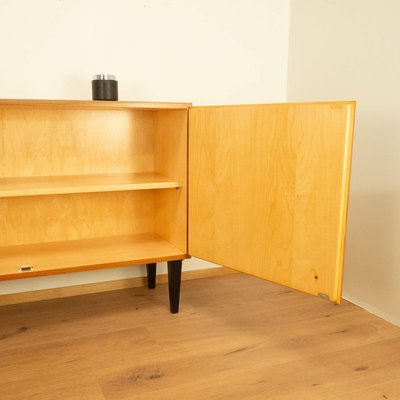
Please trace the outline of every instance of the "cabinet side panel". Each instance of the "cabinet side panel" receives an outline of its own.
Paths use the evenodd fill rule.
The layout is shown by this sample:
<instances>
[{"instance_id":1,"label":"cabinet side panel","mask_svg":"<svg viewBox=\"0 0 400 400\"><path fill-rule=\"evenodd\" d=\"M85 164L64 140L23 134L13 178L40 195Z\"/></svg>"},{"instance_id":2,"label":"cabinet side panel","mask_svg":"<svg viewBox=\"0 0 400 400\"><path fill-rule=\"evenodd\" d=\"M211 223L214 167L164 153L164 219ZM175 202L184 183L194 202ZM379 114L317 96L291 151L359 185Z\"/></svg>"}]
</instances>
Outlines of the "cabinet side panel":
<instances>
[{"instance_id":1,"label":"cabinet side panel","mask_svg":"<svg viewBox=\"0 0 400 400\"><path fill-rule=\"evenodd\" d=\"M1 164L0 171L0 178L16 177L71 175L135 172L151 172L153 167L153 154L152 111L91 110L36 109L0 109L0 124L1 128L0 153Z\"/></svg>"},{"instance_id":2,"label":"cabinet side panel","mask_svg":"<svg viewBox=\"0 0 400 400\"><path fill-rule=\"evenodd\" d=\"M37 243L41 243L123 235L147 233L154 232L154 191L137 191L135 192L118 192L75 194L70 194L51 196L33 196L6 198L0 199L0 213L2 220L0 227L0 246Z\"/></svg>"},{"instance_id":3,"label":"cabinet side panel","mask_svg":"<svg viewBox=\"0 0 400 400\"><path fill-rule=\"evenodd\" d=\"M154 112L154 171L179 182L181 187L177 189L172 189L155 191L155 232L181 250L186 253L187 251L187 151L187 110L172 110L170 111L160 111Z\"/></svg>"},{"instance_id":4,"label":"cabinet side panel","mask_svg":"<svg viewBox=\"0 0 400 400\"><path fill-rule=\"evenodd\" d=\"M316 103L194 108L190 110L189 143L189 254L309 293L327 295L331 300L339 301L342 268L345 225L352 129L349 129L349 113L353 113L353 103Z\"/></svg>"}]
</instances>

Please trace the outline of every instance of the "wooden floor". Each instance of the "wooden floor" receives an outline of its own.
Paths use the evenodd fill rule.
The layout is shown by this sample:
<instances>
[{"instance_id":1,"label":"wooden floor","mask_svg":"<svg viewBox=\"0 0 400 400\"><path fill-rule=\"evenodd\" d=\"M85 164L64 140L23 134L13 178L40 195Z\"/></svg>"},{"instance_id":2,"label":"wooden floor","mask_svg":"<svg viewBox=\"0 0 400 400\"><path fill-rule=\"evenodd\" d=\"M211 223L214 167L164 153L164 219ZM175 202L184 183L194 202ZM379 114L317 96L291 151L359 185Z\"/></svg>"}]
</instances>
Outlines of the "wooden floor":
<instances>
[{"instance_id":1,"label":"wooden floor","mask_svg":"<svg viewBox=\"0 0 400 400\"><path fill-rule=\"evenodd\" d=\"M166 285L160 285L153 291L140 288L25 304L0 307L0 400L144 400L248 399L345 400L400 399L400 329L346 302L338 307L322 299L313 297L250 277L238 274L183 282L180 314L169 314Z\"/></svg>"}]
</instances>

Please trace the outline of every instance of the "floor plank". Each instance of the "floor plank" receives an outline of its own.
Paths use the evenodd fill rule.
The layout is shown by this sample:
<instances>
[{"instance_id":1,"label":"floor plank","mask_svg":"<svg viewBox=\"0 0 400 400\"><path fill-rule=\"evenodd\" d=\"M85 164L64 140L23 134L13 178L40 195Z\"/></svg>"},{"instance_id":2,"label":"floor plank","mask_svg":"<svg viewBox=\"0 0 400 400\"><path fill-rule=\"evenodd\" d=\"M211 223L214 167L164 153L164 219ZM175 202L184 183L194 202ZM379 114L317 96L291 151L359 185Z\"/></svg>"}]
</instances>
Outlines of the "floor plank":
<instances>
[{"instance_id":1,"label":"floor plank","mask_svg":"<svg viewBox=\"0 0 400 400\"><path fill-rule=\"evenodd\" d=\"M351 399L367 400L400 398L400 329L346 301L339 305L245 275L232 275L182 282L181 313L173 315L168 312L168 287L160 284L155 290L138 288L0 307L0 400L51 399L115 400L222 399L256 400L261 399L287 400L316 399L338 400Z\"/></svg>"}]
</instances>

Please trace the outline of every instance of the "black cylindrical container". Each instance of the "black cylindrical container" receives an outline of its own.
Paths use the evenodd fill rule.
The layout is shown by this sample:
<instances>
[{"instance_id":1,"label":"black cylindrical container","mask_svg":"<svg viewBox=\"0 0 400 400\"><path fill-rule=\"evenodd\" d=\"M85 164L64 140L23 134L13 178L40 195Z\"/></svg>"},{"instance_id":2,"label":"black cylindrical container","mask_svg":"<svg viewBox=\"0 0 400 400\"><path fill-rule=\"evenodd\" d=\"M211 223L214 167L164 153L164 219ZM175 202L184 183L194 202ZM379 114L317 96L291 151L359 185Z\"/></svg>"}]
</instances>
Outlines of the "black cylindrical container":
<instances>
[{"instance_id":1,"label":"black cylindrical container","mask_svg":"<svg viewBox=\"0 0 400 400\"><path fill-rule=\"evenodd\" d=\"M109 100L114 101L118 100L118 82L116 79L115 75L103 74L93 75L92 86L92 100Z\"/></svg>"}]
</instances>

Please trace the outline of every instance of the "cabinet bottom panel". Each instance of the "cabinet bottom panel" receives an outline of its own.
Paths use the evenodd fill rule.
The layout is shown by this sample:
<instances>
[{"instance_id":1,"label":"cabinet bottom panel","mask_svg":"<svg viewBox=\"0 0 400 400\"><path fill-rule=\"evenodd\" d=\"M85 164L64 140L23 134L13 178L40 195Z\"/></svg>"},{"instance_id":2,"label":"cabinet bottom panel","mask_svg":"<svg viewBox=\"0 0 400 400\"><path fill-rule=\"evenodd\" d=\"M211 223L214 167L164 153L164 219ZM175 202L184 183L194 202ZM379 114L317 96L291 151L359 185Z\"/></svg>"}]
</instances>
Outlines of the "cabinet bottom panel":
<instances>
[{"instance_id":1,"label":"cabinet bottom panel","mask_svg":"<svg viewBox=\"0 0 400 400\"><path fill-rule=\"evenodd\" d=\"M117 236L35 244L7 246L0 247L0 280L5 280L64 273L84 271L114 267L165 261L188 258L187 254L156 234L152 233Z\"/></svg>"}]
</instances>

